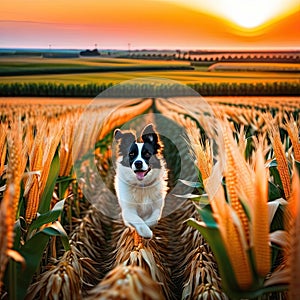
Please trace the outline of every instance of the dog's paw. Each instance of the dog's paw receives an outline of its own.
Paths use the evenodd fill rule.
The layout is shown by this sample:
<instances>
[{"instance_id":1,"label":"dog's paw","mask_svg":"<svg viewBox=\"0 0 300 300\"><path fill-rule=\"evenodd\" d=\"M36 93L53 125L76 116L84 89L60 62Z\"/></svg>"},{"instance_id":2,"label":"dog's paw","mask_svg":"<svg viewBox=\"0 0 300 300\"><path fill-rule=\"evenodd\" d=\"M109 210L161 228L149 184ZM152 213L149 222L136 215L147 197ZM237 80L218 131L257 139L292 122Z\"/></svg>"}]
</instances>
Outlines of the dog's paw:
<instances>
[{"instance_id":1,"label":"dog's paw","mask_svg":"<svg viewBox=\"0 0 300 300\"><path fill-rule=\"evenodd\" d=\"M147 239L151 239L153 236L153 234L149 227L144 225L139 225L135 227L137 231L140 236Z\"/></svg>"}]
</instances>

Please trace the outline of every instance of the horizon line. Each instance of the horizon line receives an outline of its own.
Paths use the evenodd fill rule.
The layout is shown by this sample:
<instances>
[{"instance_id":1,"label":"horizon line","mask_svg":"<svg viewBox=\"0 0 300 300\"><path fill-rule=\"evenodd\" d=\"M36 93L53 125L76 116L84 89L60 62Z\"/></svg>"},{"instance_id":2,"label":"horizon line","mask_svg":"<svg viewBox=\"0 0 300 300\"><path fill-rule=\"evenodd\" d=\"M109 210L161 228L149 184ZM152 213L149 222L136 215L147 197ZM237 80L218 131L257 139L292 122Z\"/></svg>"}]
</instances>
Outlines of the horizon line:
<instances>
[{"instance_id":1,"label":"horizon line","mask_svg":"<svg viewBox=\"0 0 300 300\"><path fill-rule=\"evenodd\" d=\"M249 47L243 46L233 47L235 46L229 47L224 47L220 46L212 47L205 47L201 48L195 47L184 48L176 47L172 47L168 48L164 47L160 48L161 47L142 47L134 49L129 49L125 47L124 48L106 47L105 48L93 47L88 48L86 47L66 47L60 46L54 47L48 48L50 47L23 47L17 46L19 47L9 46L0 46L0 50L45 50L49 51L60 50L68 50L79 51L89 49L96 49L99 51L123 51L127 52L142 51L178 51L176 50L185 51L217 51L250 51L248 50L255 51L300 51L300 47L294 46L296 47L284 47L280 46L276 47Z\"/></svg>"}]
</instances>

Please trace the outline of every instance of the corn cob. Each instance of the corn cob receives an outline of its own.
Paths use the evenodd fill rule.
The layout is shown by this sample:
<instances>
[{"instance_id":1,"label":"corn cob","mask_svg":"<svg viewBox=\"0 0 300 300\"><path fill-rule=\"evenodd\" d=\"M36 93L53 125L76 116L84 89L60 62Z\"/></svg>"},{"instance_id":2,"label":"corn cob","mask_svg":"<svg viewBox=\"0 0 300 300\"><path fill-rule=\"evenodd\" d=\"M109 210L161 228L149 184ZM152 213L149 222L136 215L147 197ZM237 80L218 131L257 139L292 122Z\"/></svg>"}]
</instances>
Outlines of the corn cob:
<instances>
[{"instance_id":1,"label":"corn cob","mask_svg":"<svg viewBox=\"0 0 300 300\"><path fill-rule=\"evenodd\" d=\"M201 138L199 133L199 129L195 126L193 127L186 128L186 129L189 140L190 139L193 152L195 156L197 166L201 174L204 181L211 175L212 167L212 159L211 154L209 151L209 145L205 148L202 142L201 143Z\"/></svg>"},{"instance_id":2,"label":"corn cob","mask_svg":"<svg viewBox=\"0 0 300 300\"><path fill-rule=\"evenodd\" d=\"M296 161L300 161L300 143L299 139L300 131L294 119L292 113L290 116L290 119L284 127L287 131L289 136L292 143L293 148L294 152L294 156Z\"/></svg>"},{"instance_id":3,"label":"corn cob","mask_svg":"<svg viewBox=\"0 0 300 300\"><path fill-rule=\"evenodd\" d=\"M14 241L14 227L16 216L20 195L21 170L20 169L20 156L22 145L21 132L17 131L13 131L8 136L8 143L9 159L8 163L7 176L6 189L4 193L4 196L0 204L0 263L1 261L0 270L0 292L2 287L2 280L10 251L12 249Z\"/></svg>"},{"instance_id":4,"label":"corn cob","mask_svg":"<svg viewBox=\"0 0 300 300\"><path fill-rule=\"evenodd\" d=\"M269 125L271 126L269 130L270 138L273 145L275 155L277 162L277 166L282 184L284 192L286 199L289 199L291 191L291 186L290 177L287 160L286 158L284 149L281 141L279 131L277 126L276 128L274 124Z\"/></svg>"},{"instance_id":5,"label":"corn cob","mask_svg":"<svg viewBox=\"0 0 300 300\"><path fill-rule=\"evenodd\" d=\"M243 230L239 230L233 219L231 210L233 209L226 203L224 196L223 195L223 200L220 199L220 192L218 197L213 200L212 203L215 202L213 205L213 210L218 212L217 221L219 225L220 230L232 267L239 286L243 290L247 290L251 285L253 280L252 275L251 267L247 253L247 247L245 238L240 234L243 234ZM221 203L217 203L220 201L221 200Z\"/></svg>"},{"instance_id":6,"label":"corn cob","mask_svg":"<svg viewBox=\"0 0 300 300\"><path fill-rule=\"evenodd\" d=\"M53 124L49 124L50 129L49 136L48 136L46 148L48 151L44 150L43 157L43 163L40 181L40 187L39 194L41 198L43 192L45 188L49 173L51 164L52 161L56 150L61 139L62 133L61 125L59 123Z\"/></svg>"},{"instance_id":7,"label":"corn cob","mask_svg":"<svg viewBox=\"0 0 300 300\"><path fill-rule=\"evenodd\" d=\"M234 160L233 154L234 154L233 149L234 145L231 141L228 136L229 132L225 130L224 135L225 150L227 157L227 164L225 177L226 179L226 185L230 199L230 204L236 212L242 222L244 233L249 244L250 242L250 235L249 220L239 199L236 188L238 185L238 177L237 179L239 169L236 164Z\"/></svg>"},{"instance_id":8,"label":"corn cob","mask_svg":"<svg viewBox=\"0 0 300 300\"><path fill-rule=\"evenodd\" d=\"M0 123L0 176L2 176L4 170L6 155L7 146L6 142L7 124Z\"/></svg>"},{"instance_id":9,"label":"corn cob","mask_svg":"<svg viewBox=\"0 0 300 300\"><path fill-rule=\"evenodd\" d=\"M39 172L39 173L30 175L30 180L27 181L27 184L31 186L28 189L27 201L25 219L29 225L36 216L38 209L40 199L39 195L40 187L40 172L42 168L42 161L43 151L42 146L41 144L36 146L36 150L35 148L34 151L35 156L33 162L32 171L35 172Z\"/></svg>"},{"instance_id":10,"label":"corn cob","mask_svg":"<svg viewBox=\"0 0 300 300\"><path fill-rule=\"evenodd\" d=\"M252 277L252 273L247 253L247 246L243 231L238 229L237 225L233 219L233 214L232 209L226 202L224 197L224 193L221 186L215 197L211 202L212 208L217 222L218 222L220 231L225 245L226 251L228 255L238 284L241 289L246 290L251 286L253 280Z\"/></svg>"},{"instance_id":11,"label":"corn cob","mask_svg":"<svg viewBox=\"0 0 300 300\"><path fill-rule=\"evenodd\" d=\"M300 296L299 280L300 272L300 241L299 237L300 231L300 181L298 173L294 165L292 183L292 189L291 196L289 200L287 210L285 214L285 227L288 233L288 242L284 250L284 255L287 271L288 269L288 276L289 288L288 293L289 299L298 299Z\"/></svg>"},{"instance_id":12,"label":"corn cob","mask_svg":"<svg viewBox=\"0 0 300 300\"><path fill-rule=\"evenodd\" d=\"M231 217L229 217L229 206L227 211L228 217L226 218L227 222L226 230L228 242L230 245L227 253L228 253L235 275L240 288L243 290L248 290L251 286L253 281L252 276L252 272L247 254L246 249L242 242L240 232L237 227L233 222Z\"/></svg>"},{"instance_id":13,"label":"corn cob","mask_svg":"<svg viewBox=\"0 0 300 300\"><path fill-rule=\"evenodd\" d=\"M265 277L270 270L271 264L271 255L269 243L269 231L268 208L268 178L266 170L264 166L264 161L262 149L258 147L257 152L255 174L256 175L255 179L256 197L254 202L253 213L252 227L253 233L253 243L254 257L256 264L256 268L257 272L261 277Z\"/></svg>"}]
</instances>

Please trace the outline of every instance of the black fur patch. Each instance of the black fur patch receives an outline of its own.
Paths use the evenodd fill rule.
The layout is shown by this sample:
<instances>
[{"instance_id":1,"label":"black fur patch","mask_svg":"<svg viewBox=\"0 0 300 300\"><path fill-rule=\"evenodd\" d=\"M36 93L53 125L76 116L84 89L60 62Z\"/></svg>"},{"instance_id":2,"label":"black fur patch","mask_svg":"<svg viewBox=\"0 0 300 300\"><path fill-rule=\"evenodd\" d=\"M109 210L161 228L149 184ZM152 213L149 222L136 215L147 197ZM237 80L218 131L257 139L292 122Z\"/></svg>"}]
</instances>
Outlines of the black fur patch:
<instances>
[{"instance_id":1,"label":"black fur patch","mask_svg":"<svg viewBox=\"0 0 300 300\"><path fill-rule=\"evenodd\" d=\"M143 143L142 151L141 155L144 161L152 168L160 168L161 166L160 160L155 156L162 147L161 147L158 135L155 131L152 124L148 124L144 129L141 136ZM136 138L135 134L130 131L123 131L116 129L114 133L114 137L118 143L118 154L123 157L121 164L127 167L131 167L136 158L139 154L138 151L139 151L138 147L136 143Z\"/></svg>"},{"instance_id":2,"label":"black fur patch","mask_svg":"<svg viewBox=\"0 0 300 300\"><path fill-rule=\"evenodd\" d=\"M141 156L145 163L152 168L160 168L160 162L158 158L156 157L157 149L156 151L157 146L154 144L147 142L143 144L141 151ZM130 148L128 153L129 159L129 164L131 167L133 163L139 155L139 149L136 143L133 143Z\"/></svg>"},{"instance_id":3,"label":"black fur patch","mask_svg":"<svg viewBox=\"0 0 300 300\"><path fill-rule=\"evenodd\" d=\"M118 155L122 156L123 157L122 164L123 165L127 167L130 167L128 153L129 155L129 150L132 144L135 142L136 138L136 137L132 132L128 131L122 131L118 129L116 129L114 133L114 136L115 138L118 143Z\"/></svg>"},{"instance_id":4,"label":"black fur patch","mask_svg":"<svg viewBox=\"0 0 300 300\"><path fill-rule=\"evenodd\" d=\"M153 154L157 154L159 149L161 148L161 147L157 133L155 132L152 124L150 124L144 128L142 135L142 139L145 144L148 143L152 145L154 150Z\"/></svg>"}]
</instances>

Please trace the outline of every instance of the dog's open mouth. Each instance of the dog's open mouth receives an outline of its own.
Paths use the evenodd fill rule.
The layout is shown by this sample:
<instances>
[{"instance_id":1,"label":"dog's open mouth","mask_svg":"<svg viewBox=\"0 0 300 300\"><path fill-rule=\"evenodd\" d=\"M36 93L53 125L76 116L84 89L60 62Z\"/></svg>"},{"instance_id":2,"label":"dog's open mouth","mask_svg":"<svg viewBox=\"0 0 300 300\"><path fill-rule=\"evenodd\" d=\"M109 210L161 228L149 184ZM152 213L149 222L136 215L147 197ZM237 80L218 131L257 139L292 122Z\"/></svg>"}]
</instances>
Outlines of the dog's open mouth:
<instances>
[{"instance_id":1,"label":"dog's open mouth","mask_svg":"<svg viewBox=\"0 0 300 300\"><path fill-rule=\"evenodd\" d=\"M146 171L140 170L136 170L135 172L136 176L139 181L143 180L146 175L148 174L151 169L152 168L148 168Z\"/></svg>"}]
</instances>

